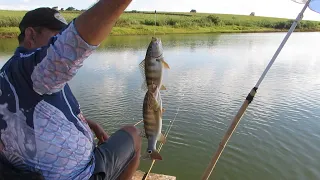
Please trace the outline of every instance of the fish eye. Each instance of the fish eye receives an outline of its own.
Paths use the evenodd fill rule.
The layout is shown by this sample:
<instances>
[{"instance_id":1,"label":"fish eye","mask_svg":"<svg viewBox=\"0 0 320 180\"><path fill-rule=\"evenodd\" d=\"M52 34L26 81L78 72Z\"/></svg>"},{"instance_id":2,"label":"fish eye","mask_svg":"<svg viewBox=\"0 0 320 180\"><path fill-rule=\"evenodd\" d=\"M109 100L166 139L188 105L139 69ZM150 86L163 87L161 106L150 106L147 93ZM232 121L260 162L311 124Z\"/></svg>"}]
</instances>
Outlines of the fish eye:
<instances>
[{"instance_id":1,"label":"fish eye","mask_svg":"<svg viewBox=\"0 0 320 180\"><path fill-rule=\"evenodd\" d=\"M153 152L150 150L148 150L148 154L151 154Z\"/></svg>"}]
</instances>

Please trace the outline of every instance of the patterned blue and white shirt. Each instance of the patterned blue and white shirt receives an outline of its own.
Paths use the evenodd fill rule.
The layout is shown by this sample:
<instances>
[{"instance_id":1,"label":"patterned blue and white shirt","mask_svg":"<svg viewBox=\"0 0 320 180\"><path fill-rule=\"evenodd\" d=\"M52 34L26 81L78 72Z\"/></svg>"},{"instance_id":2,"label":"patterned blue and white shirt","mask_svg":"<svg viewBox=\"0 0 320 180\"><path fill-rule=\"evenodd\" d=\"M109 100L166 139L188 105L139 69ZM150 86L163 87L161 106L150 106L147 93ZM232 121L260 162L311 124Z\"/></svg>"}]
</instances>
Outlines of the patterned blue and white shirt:
<instances>
[{"instance_id":1,"label":"patterned blue and white shirt","mask_svg":"<svg viewBox=\"0 0 320 180\"><path fill-rule=\"evenodd\" d=\"M77 179L82 180L89 179L92 174L95 167L95 161L93 151L94 146L93 135L88 125L81 117L81 112L79 104L73 95L67 82L73 78L84 61L98 46L92 46L85 42L79 35L72 21L67 27L56 36L52 37L47 46L31 50L28 50L22 47L18 47L13 55L1 69L0 76L0 137L4 145L4 148L0 155L5 158L15 166L20 168L39 172L47 179Z\"/></svg>"}]
</instances>

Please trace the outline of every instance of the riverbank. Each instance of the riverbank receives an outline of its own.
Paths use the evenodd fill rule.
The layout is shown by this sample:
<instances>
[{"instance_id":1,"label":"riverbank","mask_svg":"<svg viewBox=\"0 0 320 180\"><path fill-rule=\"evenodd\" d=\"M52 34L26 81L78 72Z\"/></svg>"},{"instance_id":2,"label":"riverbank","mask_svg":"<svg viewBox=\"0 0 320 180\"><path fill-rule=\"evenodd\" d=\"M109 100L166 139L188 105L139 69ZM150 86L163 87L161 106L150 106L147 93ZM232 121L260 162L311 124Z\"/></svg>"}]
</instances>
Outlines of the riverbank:
<instances>
[{"instance_id":1,"label":"riverbank","mask_svg":"<svg viewBox=\"0 0 320 180\"><path fill-rule=\"evenodd\" d=\"M233 26L235 27L213 28L200 28L202 27L196 28L183 28L161 27L156 27L156 28L145 26L141 26L139 27L114 27L111 33L111 35L115 36L128 35L152 35L155 33L156 35L175 34L190 34L217 33L245 33L268 32L284 32L288 30L278 30L270 28L252 28ZM10 27L4 27L0 28L0 38L16 38L19 34L19 30L18 28ZM318 30L313 30L316 31Z\"/></svg>"},{"instance_id":2,"label":"riverbank","mask_svg":"<svg viewBox=\"0 0 320 180\"><path fill-rule=\"evenodd\" d=\"M117 22L110 35L150 35L155 33L158 34L174 34L197 33L243 33L266 32L287 32L293 21L289 19L277 18L239 15L225 14L190 13L181 13L161 12L157 12L157 19L155 22L155 17L153 12L141 12L134 11L130 12L125 12ZM19 32L18 25L23 16L27 12L23 11L16 11L0 10L0 38L13 38L18 36ZM311 32L320 31L320 22L316 21L301 21L297 26L296 31ZM61 12L68 22L69 22L80 14L82 11L61 11Z\"/></svg>"}]
</instances>

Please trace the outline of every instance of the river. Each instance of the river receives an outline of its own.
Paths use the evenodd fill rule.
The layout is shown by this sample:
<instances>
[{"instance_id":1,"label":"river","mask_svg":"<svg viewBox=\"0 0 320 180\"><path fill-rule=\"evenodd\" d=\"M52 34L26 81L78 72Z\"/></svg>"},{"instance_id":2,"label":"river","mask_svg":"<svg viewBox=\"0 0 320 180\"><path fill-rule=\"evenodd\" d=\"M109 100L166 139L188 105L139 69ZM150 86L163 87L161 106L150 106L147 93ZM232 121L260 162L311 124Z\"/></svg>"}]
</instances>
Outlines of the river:
<instances>
[{"instance_id":1,"label":"river","mask_svg":"<svg viewBox=\"0 0 320 180\"><path fill-rule=\"evenodd\" d=\"M248 93L257 81L284 37L286 33L255 33L253 34L217 34L171 35L161 36L164 48L164 56L171 69L165 70L164 81L167 91L162 91L163 105L166 111L163 115L163 132L167 129L170 122L176 117L165 144L161 151L163 161L156 162L151 172L167 174L175 176L179 179L195 180L200 179L220 141ZM320 55L319 51L320 43L320 33L294 33L290 38L262 83L254 100L250 105L224 151L213 172L210 179L255 180L287 179L294 180L315 180L320 179L320 85ZM151 40L151 36L113 36L108 39L84 64L70 84L87 118L100 122L110 135L124 124L133 124L142 119L142 103L145 92L140 88L143 81L138 65L144 58L147 46ZM13 39L1 39L0 44L0 67L4 64L14 51L17 41ZM142 161L139 169L147 171L152 161ZM146 147L146 140L143 140L143 153Z\"/></svg>"}]
</instances>

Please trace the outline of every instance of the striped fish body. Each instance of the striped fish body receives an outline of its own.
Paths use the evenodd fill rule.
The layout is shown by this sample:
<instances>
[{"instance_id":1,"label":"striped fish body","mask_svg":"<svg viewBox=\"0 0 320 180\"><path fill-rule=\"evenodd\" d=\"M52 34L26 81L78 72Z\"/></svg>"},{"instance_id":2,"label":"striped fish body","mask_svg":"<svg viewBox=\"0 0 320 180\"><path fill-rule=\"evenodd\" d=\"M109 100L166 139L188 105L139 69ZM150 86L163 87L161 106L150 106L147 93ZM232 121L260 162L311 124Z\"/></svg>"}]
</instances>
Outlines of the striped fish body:
<instances>
[{"instance_id":1,"label":"striped fish body","mask_svg":"<svg viewBox=\"0 0 320 180\"><path fill-rule=\"evenodd\" d=\"M146 82L147 86L151 85L153 83L159 87L163 86L162 85L163 75L163 62L162 64L163 57L156 58L152 57L146 57L145 62L145 72Z\"/></svg>"},{"instance_id":2,"label":"striped fish body","mask_svg":"<svg viewBox=\"0 0 320 180\"><path fill-rule=\"evenodd\" d=\"M158 38L152 37L152 38L151 42L150 42L147 50L145 59L140 63L140 67L142 67L144 75L145 81L143 85L145 87L147 87L151 85L151 84L155 84L156 86L160 87L161 91L167 89L163 86L162 82L163 76L163 69L166 68L170 69L169 68L168 64L164 61L163 53L163 49L161 40Z\"/></svg>"},{"instance_id":3,"label":"striped fish body","mask_svg":"<svg viewBox=\"0 0 320 180\"><path fill-rule=\"evenodd\" d=\"M162 129L162 111L163 113L161 94L160 95L160 90L155 84L149 86L148 90L146 93L143 104L143 115L144 129L145 135L148 140L147 154L145 156L155 159L162 160L161 156L156 149L157 140L158 141L162 141L160 142L165 143L165 138L163 134L161 133Z\"/></svg>"}]
</instances>

